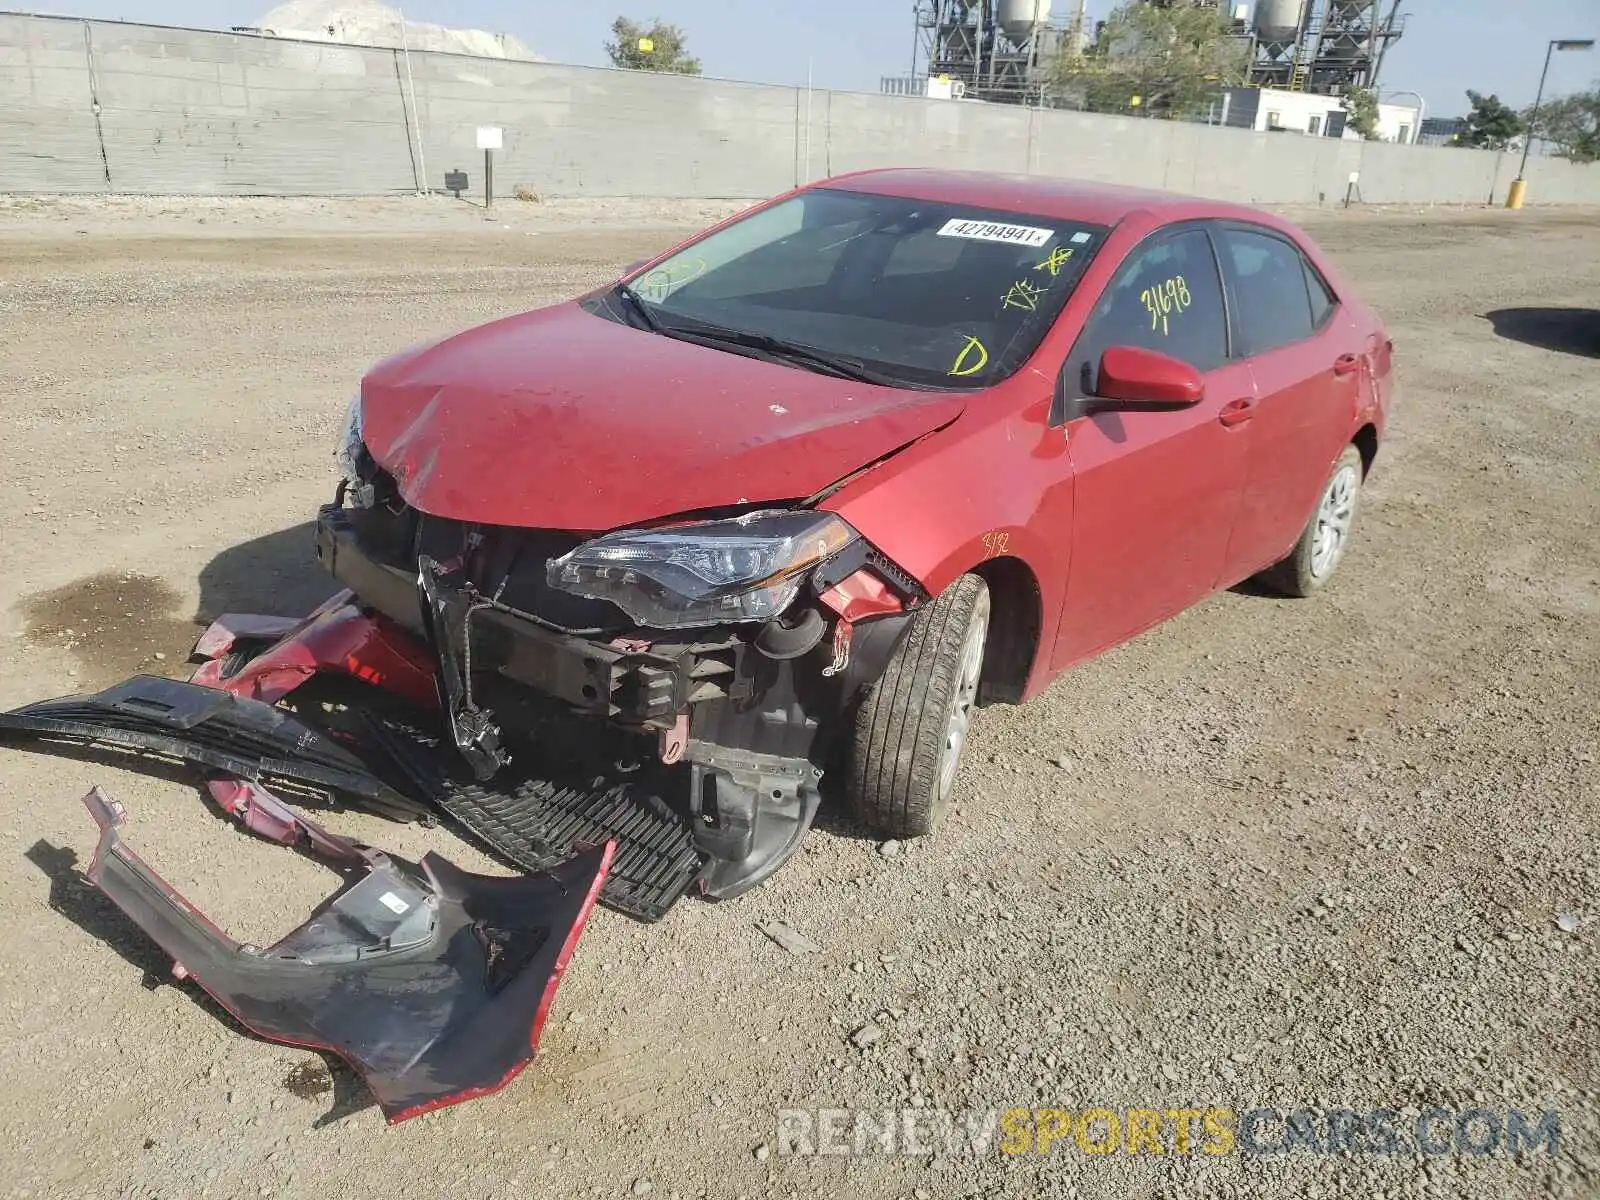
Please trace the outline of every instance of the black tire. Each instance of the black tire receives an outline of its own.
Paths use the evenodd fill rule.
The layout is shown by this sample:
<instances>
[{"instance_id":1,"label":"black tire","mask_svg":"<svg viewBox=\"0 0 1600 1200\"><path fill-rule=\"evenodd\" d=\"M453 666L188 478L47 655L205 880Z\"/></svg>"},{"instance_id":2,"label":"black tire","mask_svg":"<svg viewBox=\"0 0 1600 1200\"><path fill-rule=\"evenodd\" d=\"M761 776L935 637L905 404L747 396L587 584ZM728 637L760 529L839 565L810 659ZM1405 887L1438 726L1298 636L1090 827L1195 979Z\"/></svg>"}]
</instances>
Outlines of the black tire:
<instances>
[{"instance_id":1,"label":"black tire","mask_svg":"<svg viewBox=\"0 0 1600 1200\"><path fill-rule=\"evenodd\" d=\"M975 652L980 673L991 608L988 588L982 577L964 575L918 615L881 677L860 702L851 733L846 775L856 815L871 828L894 838L916 838L936 831L949 810L948 751L955 710L963 697L963 676L971 673L969 637L983 638ZM976 695L965 696L967 720L976 702ZM956 768L966 741L964 735L954 754Z\"/></svg>"},{"instance_id":2,"label":"black tire","mask_svg":"<svg viewBox=\"0 0 1600 1200\"><path fill-rule=\"evenodd\" d=\"M1307 598L1324 588L1336 574L1347 550L1359 512L1364 466L1358 447L1350 445L1341 454L1319 492L1316 505L1293 551L1285 558L1259 575L1258 580L1266 586L1284 595L1296 598ZM1342 482L1349 483L1349 516L1342 536L1330 562L1319 565L1318 558L1319 535L1326 518L1325 511L1336 486Z\"/></svg>"}]
</instances>

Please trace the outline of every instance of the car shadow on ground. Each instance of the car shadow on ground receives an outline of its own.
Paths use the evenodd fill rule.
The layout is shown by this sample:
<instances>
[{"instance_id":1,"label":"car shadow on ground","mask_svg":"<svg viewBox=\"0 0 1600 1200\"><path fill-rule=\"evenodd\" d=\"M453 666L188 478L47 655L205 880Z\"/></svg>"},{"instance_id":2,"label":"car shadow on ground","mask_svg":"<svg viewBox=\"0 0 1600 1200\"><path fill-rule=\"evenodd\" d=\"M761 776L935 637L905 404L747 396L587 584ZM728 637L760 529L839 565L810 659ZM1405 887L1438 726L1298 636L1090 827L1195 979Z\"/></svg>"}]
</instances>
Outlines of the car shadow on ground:
<instances>
[{"instance_id":1,"label":"car shadow on ground","mask_svg":"<svg viewBox=\"0 0 1600 1200\"><path fill-rule=\"evenodd\" d=\"M338 584L322 567L315 556L314 523L308 522L225 549L205 565L200 574L197 622L207 624L224 613L253 613L292 617L302 617L340 589Z\"/></svg>"},{"instance_id":2,"label":"car shadow on ground","mask_svg":"<svg viewBox=\"0 0 1600 1200\"><path fill-rule=\"evenodd\" d=\"M1498 336L1543 349L1585 357L1600 358L1600 309L1537 307L1520 307L1496 310L1484 314Z\"/></svg>"}]
</instances>

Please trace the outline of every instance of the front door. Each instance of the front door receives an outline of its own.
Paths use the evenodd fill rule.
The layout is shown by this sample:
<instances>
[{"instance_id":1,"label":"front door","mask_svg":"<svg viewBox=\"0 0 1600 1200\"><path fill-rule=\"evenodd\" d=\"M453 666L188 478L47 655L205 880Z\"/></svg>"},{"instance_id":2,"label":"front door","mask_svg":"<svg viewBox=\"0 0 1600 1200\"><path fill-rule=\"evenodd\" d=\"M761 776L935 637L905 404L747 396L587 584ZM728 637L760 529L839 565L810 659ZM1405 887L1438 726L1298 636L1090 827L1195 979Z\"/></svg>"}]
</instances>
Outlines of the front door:
<instances>
[{"instance_id":1,"label":"front door","mask_svg":"<svg viewBox=\"0 0 1600 1200\"><path fill-rule=\"evenodd\" d=\"M1114 344L1163 352L1190 363L1203 374L1207 393L1198 405L1179 411L1102 411L1074 420L1066 430L1074 477L1075 507L1069 577L1052 666L1066 668L1159 622L1209 594L1218 584L1243 486L1249 434L1248 416L1255 399L1249 365L1229 360L1227 318L1217 260L1206 228L1196 224L1158 233L1134 249L1113 278L1068 358L1064 386L1082 396L1091 394L1100 354Z\"/></svg>"}]
</instances>

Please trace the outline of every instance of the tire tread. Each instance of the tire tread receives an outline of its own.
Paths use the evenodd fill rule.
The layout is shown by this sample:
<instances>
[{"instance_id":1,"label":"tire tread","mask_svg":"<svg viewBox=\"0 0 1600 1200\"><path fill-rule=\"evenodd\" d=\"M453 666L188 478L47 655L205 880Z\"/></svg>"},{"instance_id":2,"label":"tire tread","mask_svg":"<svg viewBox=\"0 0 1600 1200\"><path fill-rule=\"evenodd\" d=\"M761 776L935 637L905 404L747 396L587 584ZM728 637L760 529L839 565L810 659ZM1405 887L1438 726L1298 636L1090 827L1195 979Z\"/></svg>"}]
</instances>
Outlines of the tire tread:
<instances>
[{"instance_id":1,"label":"tire tread","mask_svg":"<svg viewBox=\"0 0 1600 1200\"><path fill-rule=\"evenodd\" d=\"M987 588L983 580L974 574L961 577L917 619L881 677L862 702L856 714L849 781L858 816L876 829L897 837L916 837L931 832L937 823L937 777L945 736L945 714L957 683L961 649L973 612Z\"/></svg>"}]
</instances>

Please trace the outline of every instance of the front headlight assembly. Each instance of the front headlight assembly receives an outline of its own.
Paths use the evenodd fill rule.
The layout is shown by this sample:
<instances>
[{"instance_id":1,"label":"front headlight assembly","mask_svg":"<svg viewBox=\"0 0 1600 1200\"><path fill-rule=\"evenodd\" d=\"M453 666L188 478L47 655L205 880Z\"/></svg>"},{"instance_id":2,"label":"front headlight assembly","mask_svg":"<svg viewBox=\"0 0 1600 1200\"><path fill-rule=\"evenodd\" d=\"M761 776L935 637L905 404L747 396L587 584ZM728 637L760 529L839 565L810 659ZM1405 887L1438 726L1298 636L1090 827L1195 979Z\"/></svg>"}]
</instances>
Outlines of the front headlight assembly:
<instances>
[{"instance_id":1,"label":"front headlight assembly","mask_svg":"<svg viewBox=\"0 0 1600 1200\"><path fill-rule=\"evenodd\" d=\"M362 399L358 395L350 401L342 431L340 444L335 457L341 480L345 486L347 496L357 507L368 508L375 502L375 488L364 475L363 463L367 456L364 440Z\"/></svg>"},{"instance_id":2,"label":"front headlight assembly","mask_svg":"<svg viewBox=\"0 0 1600 1200\"><path fill-rule=\"evenodd\" d=\"M783 613L796 600L807 572L857 540L859 535L836 515L813 511L772 510L752 513L742 517L654 530L625 530L603 535L548 563L548 585L563 592L614 604L640 625L664 630L731 623L765 622Z\"/></svg>"}]
</instances>

